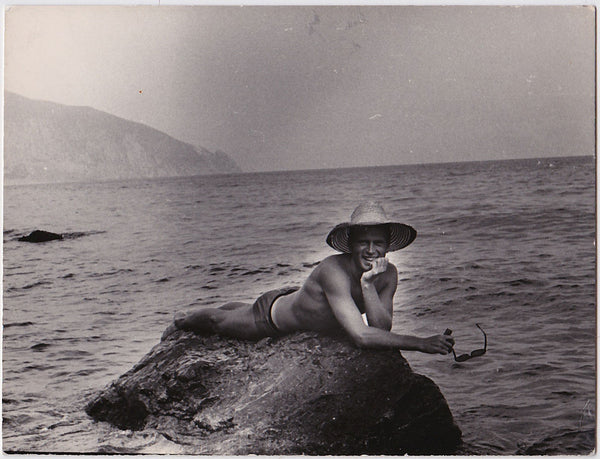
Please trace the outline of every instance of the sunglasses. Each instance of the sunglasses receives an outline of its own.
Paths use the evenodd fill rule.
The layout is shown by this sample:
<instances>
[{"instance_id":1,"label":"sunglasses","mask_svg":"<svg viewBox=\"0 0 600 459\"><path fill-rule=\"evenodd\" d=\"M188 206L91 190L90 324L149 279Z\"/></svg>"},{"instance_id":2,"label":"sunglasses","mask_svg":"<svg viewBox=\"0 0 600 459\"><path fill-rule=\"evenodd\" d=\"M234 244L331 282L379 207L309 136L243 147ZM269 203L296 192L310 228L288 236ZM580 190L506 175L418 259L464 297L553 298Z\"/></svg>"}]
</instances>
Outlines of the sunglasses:
<instances>
[{"instance_id":1,"label":"sunglasses","mask_svg":"<svg viewBox=\"0 0 600 459\"><path fill-rule=\"evenodd\" d=\"M485 354L487 349L487 336L484 330L480 326L479 324L475 324L482 332L484 336L484 345L483 349L477 349L473 351L469 354L462 354L457 356L453 348L452 351L455 361L459 362L463 362L473 358L481 356ZM444 334L448 335L452 333L452 330L447 329Z\"/></svg>"}]
</instances>

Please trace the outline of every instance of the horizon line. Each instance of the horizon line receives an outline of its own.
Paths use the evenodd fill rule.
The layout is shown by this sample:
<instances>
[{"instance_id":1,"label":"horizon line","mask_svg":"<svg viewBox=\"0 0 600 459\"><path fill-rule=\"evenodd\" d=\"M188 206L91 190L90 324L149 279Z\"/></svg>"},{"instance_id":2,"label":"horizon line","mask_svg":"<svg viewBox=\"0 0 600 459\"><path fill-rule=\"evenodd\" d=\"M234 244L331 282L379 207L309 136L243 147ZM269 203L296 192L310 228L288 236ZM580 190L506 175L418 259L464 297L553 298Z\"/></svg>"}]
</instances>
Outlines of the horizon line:
<instances>
[{"instance_id":1,"label":"horizon line","mask_svg":"<svg viewBox=\"0 0 600 459\"><path fill-rule=\"evenodd\" d=\"M13 180L7 180L3 175L2 180L2 186L30 186L62 184L93 183L103 183L133 181L156 180L183 179L198 177L232 176L241 175L264 174L292 173L295 172L323 172L341 170L386 168L393 167L409 167L473 163L494 162L501 162L531 160L566 159L578 159L592 157L596 166L596 157L595 152L588 155L551 156L512 158L448 161L416 163L361 166L350 166L331 168L293 169L288 169L265 171L250 171L228 172L212 174L205 174L156 177L142 177L94 179L89 181L81 180L46 182L32 182Z\"/></svg>"}]
</instances>

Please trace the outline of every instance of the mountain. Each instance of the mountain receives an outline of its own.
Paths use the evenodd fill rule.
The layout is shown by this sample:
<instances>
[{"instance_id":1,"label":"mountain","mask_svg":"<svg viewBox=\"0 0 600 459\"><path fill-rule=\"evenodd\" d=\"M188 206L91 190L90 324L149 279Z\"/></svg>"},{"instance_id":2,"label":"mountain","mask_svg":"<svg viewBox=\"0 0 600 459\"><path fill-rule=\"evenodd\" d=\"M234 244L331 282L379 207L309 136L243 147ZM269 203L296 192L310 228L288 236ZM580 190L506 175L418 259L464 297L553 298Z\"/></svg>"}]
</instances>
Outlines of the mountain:
<instances>
[{"instance_id":1,"label":"mountain","mask_svg":"<svg viewBox=\"0 0 600 459\"><path fill-rule=\"evenodd\" d=\"M5 183L35 183L185 176L240 172L240 167L225 153L218 150L214 152L182 142L146 125L126 120L89 107L68 106L51 102L33 100L5 91L4 173Z\"/></svg>"}]
</instances>

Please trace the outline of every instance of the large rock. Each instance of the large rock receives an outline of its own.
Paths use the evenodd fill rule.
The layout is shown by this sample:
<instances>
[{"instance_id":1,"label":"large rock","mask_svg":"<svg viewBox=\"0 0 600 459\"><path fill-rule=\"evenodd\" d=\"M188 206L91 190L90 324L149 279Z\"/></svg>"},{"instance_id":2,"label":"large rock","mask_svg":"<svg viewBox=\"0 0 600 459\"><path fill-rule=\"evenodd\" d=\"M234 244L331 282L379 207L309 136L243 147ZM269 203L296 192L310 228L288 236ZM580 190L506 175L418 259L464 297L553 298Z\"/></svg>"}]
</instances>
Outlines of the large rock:
<instances>
[{"instance_id":1,"label":"large rock","mask_svg":"<svg viewBox=\"0 0 600 459\"><path fill-rule=\"evenodd\" d=\"M302 333L280 338L268 338L256 343L178 331L156 346L135 366L88 403L85 411L96 420L107 421L122 429L155 428L173 441L189 447L188 453L230 455L264 454L271 455L304 454L314 455L401 454L431 454L452 453L460 442L461 432L454 422L446 401L438 388L430 379L414 373L397 350L359 350L342 338L321 336L314 333Z\"/></svg>"}]
</instances>

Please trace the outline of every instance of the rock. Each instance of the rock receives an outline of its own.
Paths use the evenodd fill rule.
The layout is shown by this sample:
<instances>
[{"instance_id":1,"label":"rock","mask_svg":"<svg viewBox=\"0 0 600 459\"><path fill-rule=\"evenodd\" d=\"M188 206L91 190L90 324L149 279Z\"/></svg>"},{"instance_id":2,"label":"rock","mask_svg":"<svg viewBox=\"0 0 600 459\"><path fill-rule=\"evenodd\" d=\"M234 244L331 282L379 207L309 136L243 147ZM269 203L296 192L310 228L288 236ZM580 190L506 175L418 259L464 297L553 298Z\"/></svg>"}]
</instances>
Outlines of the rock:
<instances>
[{"instance_id":1,"label":"rock","mask_svg":"<svg viewBox=\"0 0 600 459\"><path fill-rule=\"evenodd\" d=\"M18 238L19 241L31 242L36 243L49 241L54 240L61 240L63 239L62 235L46 231L40 230L36 230L29 234L29 235Z\"/></svg>"},{"instance_id":2,"label":"rock","mask_svg":"<svg viewBox=\"0 0 600 459\"><path fill-rule=\"evenodd\" d=\"M444 454L451 454L461 442L461 434L439 389L430 379L414 373L397 350L359 350L341 337L323 336L310 332L278 338L267 338L256 343L214 336L199 336L189 332L177 331L155 346L140 362L97 395L86 405L86 412L96 420L109 422L122 429L156 429L169 439L189 448L187 454L245 455L250 454L273 455Z\"/></svg>"}]
</instances>

